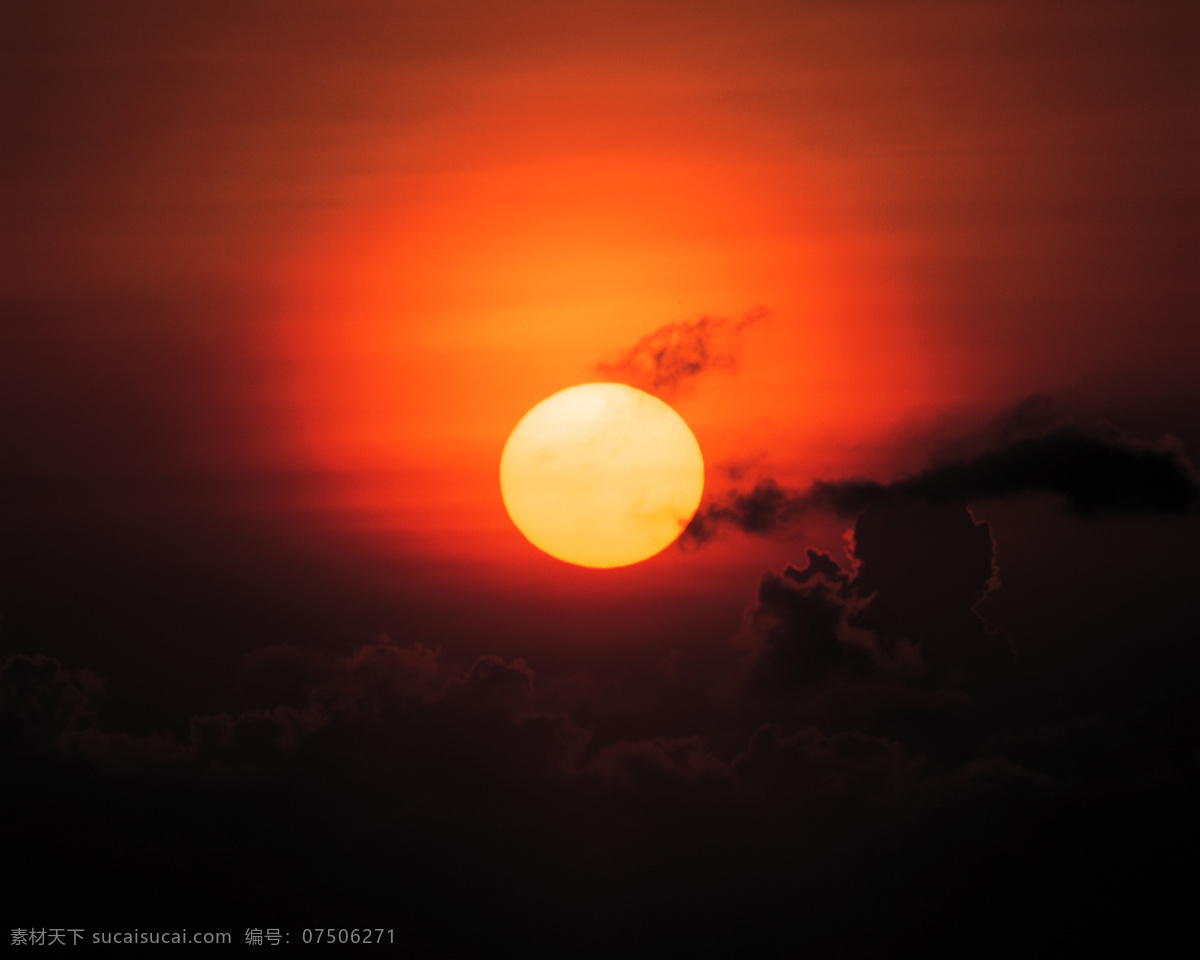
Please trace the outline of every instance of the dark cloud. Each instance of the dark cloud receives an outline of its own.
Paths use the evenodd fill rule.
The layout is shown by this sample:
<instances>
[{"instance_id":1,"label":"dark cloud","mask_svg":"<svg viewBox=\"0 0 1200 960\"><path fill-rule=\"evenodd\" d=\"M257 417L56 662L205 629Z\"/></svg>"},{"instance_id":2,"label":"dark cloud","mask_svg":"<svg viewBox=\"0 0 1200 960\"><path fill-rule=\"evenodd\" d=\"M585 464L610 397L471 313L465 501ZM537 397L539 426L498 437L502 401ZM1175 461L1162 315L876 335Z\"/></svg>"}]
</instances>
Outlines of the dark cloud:
<instances>
[{"instance_id":1,"label":"dark cloud","mask_svg":"<svg viewBox=\"0 0 1200 960\"><path fill-rule=\"evenodd\" d=\"M84 759L104 769L124 771L185 759L189 752L164 733L137 736L104 730L98 725L88 700L103 691L104 681L88 670L67 671L56 659L39 655L18 655L8 659L0 668L0 752L12 756L66 756Z\"/></svg>"},{"instance_id":2,"label":"dark cloud","mask_svg":"<svg viewBox=\"0 0 1200 960\"><path fill-rule=\"evenodd\" d=\"M996 450L978 453L969 459L939 463L915 475L884 484L870 480L818 481L807 491L790 491L769 478L761 480L748 492L734 491L702 507L691 521L680 543L686 547L708 541L722 526L762 535L796 526L805 515L816 511L851 517L871 505L887 501L918 501L930 504L952 504L990 498L1009 498L1030 494L1052 494L1063 498L1066 512L1087 519L1109 516L1158 514L1179 515L1195 510L1200 501L1200 481L1180 446L1170 438L1157 445L1130 438L1115 431L1091 432L1066 426L1043 435L1012 440Z\"/></svg>"},{"instance_id":3,"label":"dark cloud","mask_svg":"<svg viewBox=\"0 0 1200 960\"><path fill-rule=\"evenodd\" d=\"M1109 717L1072 718L1062 724L1000 735L988 743L982 752L982 756L1003 758L1056 782L1075 785L1083 784L1102 789L1129 782L1139 773L1139 746L1135 737L1118 722Z\"/></svg>"},{"instance_id":4,"label":"dark cloud","mask_svg":"<svg viewBox=\"0 0 1200 960\"><path fill-rule=\"evenodd\" d=\"M785 736L777 724L766 724L753 735L745 752L734 761L733 768L746 782L776 797L834 798L841 802L877 802L881 799L896 801L919 790L921 785L937 779L943 774L928 758L911 752L903 743L855 731L844 730L828 735L810 726Z\"/></svg>"},{"instance_id":5,"label":"dark cloud","mask_svg":"<svg viewBox=\"0 0 1200 960\"><path fill-rule=\"evenodd\" d=\"M527 714L533 709L534 695L534 673L521 658L507 664L500 656L484 655L475 661L462 679L457 684L458 697L473 708L512 718Z\"/></svg>"},{"instance_id":6,"label":"dark cloud","mask_svg":"<svg viewBox=\"0 0 1200 960\"><path fill-rule=\"evenodd\" d=\"M773 718L831 733L840 730L863 732L909 746L913 752L956 765L971 759L994 732L1008 725L1012 687L1018 680L1009 642L980 618L975 607L998 583L991 532L962 506L936 506L905 501L883 501L865 509L854 527L850 550L853 569L845 570L829 555L810 549L806 566L764 575L741 640L753 659L747 674L752 690L770 699Z\"/></svg>"},{"instance_id":7,"label":"dark cloud","mask_svg":"<svg viewBox=\"0 0 1200 960\"><path fill-rule=\"evenodd\" d=\"M707 542L723 527L729 527L749 533L768 534L792 527L804 516L817 508L818 500L815 492L804 494L783 488L773 478L759 480L750 491L732 491L702 506L690 521L679 542L684 548Z\"/></svg>"},{"instance_id":8,"label":"dark cloud","mask_svg":"<svg viewBox=\"0 0 1200 960\"><path fill-rule=\"evenodd\" d=\"M933 506L919 501L887 500L866 509L855 523L852 552L858 568L849 588L852 594L866 601L852 622L878 634L893 645L906 640L918 644L922 662L935 673L994 679L1012 662L1007 643L988 630L975 608L998 582L990 526L976 521L964 506Z\"/></svg>"},{"instance_id":9,"label":"dark cloud","mask_svg":"<svg viewBox=\"0 0 1200 960\"><path fill-rule=\"evenodd\" d=\"M757 601L751 616L752 627L763 640L753 675L754 682L771 689L793 690L799 687L816 685L836 670L850 674L864 674L873 670L875 637L860 633L861 639L852 635L849 623L849 578L829 556L810 550L808 565L802 569L788 566L781 575L767 573L760 582Z\"/></svg>"},{"instance_id":10,"label":"dark cloud","mask_svg":"<svg viewBox=\"0 0 1200 960\"><path fill-rule=\"evenodd\" d=\"M1200 504L1200 488L1194 471L1179 445L1169 440L1158 446L1131 439L1113 431L1101 436L1065 429L1039 437L1019 440L994 453L984 454L971 461L945 464L893 485L891 489L903 496L938 503L1011 496L1029 493L1049 493L1064 497L1067 511L1084 518L1129 514L1183 514Z\"/></svg>"},{"instance_id":11,"label":"dark cloud","mask_svg":"<svg viewBox=\"0 0 1200 960\"><path fill-rule=\"evenodd\" d=\"M635 741L622 741L600 750L587 767L587 771L597 773L606 779L655 791L691 787L702 782L727 783L733 778L729 763L718 756L703 738L694 735L680 738L659 737Z\"/></svg>"},{"instance_id":12,"label":"dark cloud","mask_svg":"<svg viewBox=\"0 0 1200 960\"><path fill-rule=\"evenodd\" d=\"M598 364L596 369L601 376L622 381L652 393L670 393L688 381L710 370L731 370L735 368L737 337L751 324L767 315L765 308L755 308L736 318L702 316L698 319L667 324L638 340L636 344L613 362Z\"/></svg>"},{"instance_id":13,"label":"dark cloud","mask_svg":"<svg viewBox=\"0 0 1200 960\"><path fill-rule=\"evenodd\" d=\"M6 660L0 668L0 741L10 748L54 749L85 720L88 698L80 678L68 671L55 659L39 655L31 656L17 655Z\"/></svg>"}]
</instances>

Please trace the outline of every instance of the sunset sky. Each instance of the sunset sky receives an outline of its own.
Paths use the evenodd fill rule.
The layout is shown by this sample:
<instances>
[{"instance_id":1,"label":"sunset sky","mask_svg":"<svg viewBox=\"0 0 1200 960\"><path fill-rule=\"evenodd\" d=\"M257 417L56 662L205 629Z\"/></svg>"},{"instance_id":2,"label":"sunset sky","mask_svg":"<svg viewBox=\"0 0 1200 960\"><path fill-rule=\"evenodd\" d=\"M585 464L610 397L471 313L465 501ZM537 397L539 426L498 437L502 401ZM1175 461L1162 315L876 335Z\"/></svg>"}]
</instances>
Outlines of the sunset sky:
<instances>
[{"instance_id":1,"label":"sunset sky","mask_svg":"<svg viewBox=\"0 0 1200 960\"><path fill-rule=\"evenodd\" d=\"M281 926L384 926L432 953L475 941L453 918L468 903L483 927L558 944L582 923L647 950L661 938L761 938L802 928L831 952L887 957L1015 920L1006 928L1166 929L1174 895L1158 872L1200 852L1182 841L1200 793L1200 485L1200 12L1192 2L409 2L17 2L4 4L4 273L0 343L0 733L4 738L6 863L25 863L9 926L108 928ZM692 428L705 458L705 501L680 542L645 562L609 571L575 567L540 553L507 518L498 483L501 450L521 416L555 391L599 379L634 385L667 401Z\"/></svg>"}]
</instances>

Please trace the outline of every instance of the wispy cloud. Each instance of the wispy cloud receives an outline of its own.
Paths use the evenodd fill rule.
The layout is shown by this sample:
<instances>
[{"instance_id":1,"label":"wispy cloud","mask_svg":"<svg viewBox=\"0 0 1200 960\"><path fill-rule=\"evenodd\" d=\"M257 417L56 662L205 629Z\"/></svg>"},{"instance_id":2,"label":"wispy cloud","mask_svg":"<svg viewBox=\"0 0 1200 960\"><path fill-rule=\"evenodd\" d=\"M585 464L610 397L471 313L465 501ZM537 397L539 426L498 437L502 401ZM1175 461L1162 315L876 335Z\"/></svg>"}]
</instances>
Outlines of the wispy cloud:
<instances>
[{"instance_id":1,"label":"wispy cloud","mask_svg":"<svg viewBox=\"0 0 1200 960\"><path fill-rule=\"evenodd\" d=\"M747 327L766 316L768 312L764 307L755 307L738 318L706 316L667 324L641 338L615 361L598 364L596 369L602 376L623 381L652 393L669 393L709 370L732 370L737 367L737 338Z\"/></svg>"}]
</instances>

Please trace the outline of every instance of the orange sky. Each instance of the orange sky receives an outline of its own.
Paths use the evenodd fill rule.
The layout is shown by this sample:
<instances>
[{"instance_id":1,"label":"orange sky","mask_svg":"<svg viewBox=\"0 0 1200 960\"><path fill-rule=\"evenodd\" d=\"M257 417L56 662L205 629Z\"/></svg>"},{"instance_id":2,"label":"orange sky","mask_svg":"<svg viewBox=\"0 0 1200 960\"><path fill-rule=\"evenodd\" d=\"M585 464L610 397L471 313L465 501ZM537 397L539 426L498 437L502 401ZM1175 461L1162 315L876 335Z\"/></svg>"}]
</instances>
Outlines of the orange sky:
<instances>
[{"instance_id":1,"label":"orange sky","mask_svg":"<svg viewBox=\"0 0 1200 960\"><path fill-rule=\"evenodd\" d=\"M716 371L667 397L691 424L706 455L711 490L726 482L720 466L737 461L796 485L820 477L895 470L888 438L945 417L968 418L1033 390L1069 387L1123 360L1120 303L1151 269L1126 236L1129 207L1153 199L1155 183L1124 179L1156 146L1088 153L1087 144L1110 144L1150 121L1123 102L1118 80L1132 65L1077 56L1070 18L1040 17L1032 31L1015 8L882 5L860 22L851 12L759 10L672 22L659 10L660 35L625 31L615 18L560 13L558 42L516 51L438 50L402 63L332 61L322 75L331 93L362 98L329 143L328 171L305 171L338 198L306 220L274 269L282 300L261 349L283 363L266 392L286 423L272 455L337 479L311 506L340 524L420 539L422 553L533 562L503 513L496 482L498 455L512 426L536 402L565 386L599 378L595 368L663 324L767 309L739 338L737 371ZM540 22L532 12L502 17L498 29L516 34ZM1140 27L1150 37L1165 27L1150 14ZM273 141L296 135L284 119ZM1159 318L1178 333L1179 317Z\"/></svg>"},{"instance_id":2,"label":"orange sky","mask_svg":"<svg viewBox=\"0 0 1200 960\"><path fill-rule=\"evenodd\" d=\"M141 344L149 332L183 354L213 355L190 400L204 429L162 436L158 455L192 477L207 470L310 478L293 525L356 531L409 556L481 562L496 571L542 562L506 520L496 467L507 433L533 404L563 387L599 378L596 368L665 324L767 311L737 338L737 369L710 372L667 397L698 435L716 491L735 462L790 484L857 473L881 478L916 465L904 438L947 421L970 424L1027 395L1186 384L1196 352L1196 236L1194 23L1180 6L913 3L700 5L683 3L395 5L362 1L340 19L304 3L207 17L202 6L147 10L120 28L84 15L41 23L21 43L40 99L28 102L10 216L20 235L11 287L16 296L114 298L104 338Z\"/></svg>"}]
</instances>

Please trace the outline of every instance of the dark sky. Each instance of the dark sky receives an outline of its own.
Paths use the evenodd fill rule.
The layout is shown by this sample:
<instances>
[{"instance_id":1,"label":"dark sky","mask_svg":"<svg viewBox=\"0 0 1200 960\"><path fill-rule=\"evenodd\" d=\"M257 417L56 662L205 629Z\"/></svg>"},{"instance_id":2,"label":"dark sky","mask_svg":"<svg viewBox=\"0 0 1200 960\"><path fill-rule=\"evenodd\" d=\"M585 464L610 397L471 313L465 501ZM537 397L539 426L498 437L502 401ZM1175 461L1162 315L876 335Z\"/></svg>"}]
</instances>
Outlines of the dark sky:
<instances>
[{"instance_id":1,"label":"dark sky","mask_svg":"<svg viewBox=\"0 0 1200 960\"><path fill-rule=\"evenodd\" d=\"M1075 950L1129 936L1145 952L1188 930L1200 780L1200 387L1200 20L1192 3L337 3L123 3L4 4L4 274L0 360L0 726L9 927L98 930L282 928L295 950L306 927L384 927L418 956L517 943L534 952L661 954L696 947L861 957L986 948ZM648 561L612 571L574 567L539 553L507 519L497 482L500 450L519 417L551 392L594 379L626 380L667 400L695 431L706 461L706 499L680 542Z\"/></svg>"}]
</instances>

